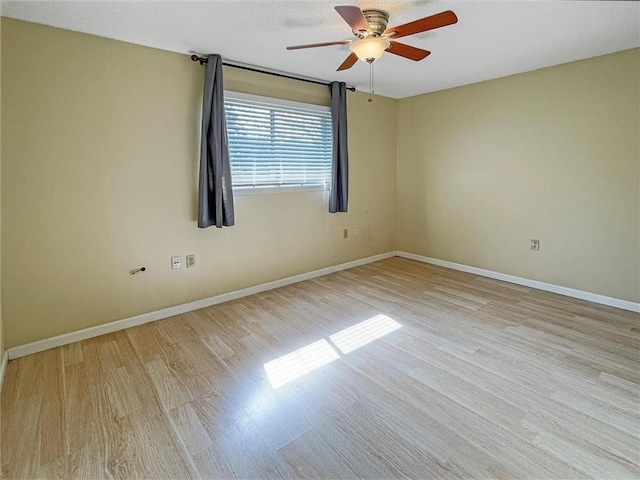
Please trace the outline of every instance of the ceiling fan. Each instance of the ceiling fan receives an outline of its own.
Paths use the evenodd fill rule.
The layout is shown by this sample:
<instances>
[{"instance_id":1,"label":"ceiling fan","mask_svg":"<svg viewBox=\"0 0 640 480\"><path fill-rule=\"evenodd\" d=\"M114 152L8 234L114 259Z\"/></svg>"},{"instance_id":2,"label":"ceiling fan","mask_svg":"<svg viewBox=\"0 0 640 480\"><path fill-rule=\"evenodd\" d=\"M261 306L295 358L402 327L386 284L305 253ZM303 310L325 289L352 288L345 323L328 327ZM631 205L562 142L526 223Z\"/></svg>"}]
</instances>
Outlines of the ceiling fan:
<instances>
[{"instance_id":1,"label":"ceiling fan","mask_svg":"<svg viewBox=\"0 0 640 480\"><path fill-rule=\"evenodd\" d=\"M336 6L335 9L351 28L357 40L346 40L313 44L290 46L286 49L291 50L348 44L350 49L351 53L337 69L339 71L351 68L359 59L371 63L378 59L386 51L393 54L416 61L422 60L432 52L395 41L395 39L431 30L453 24L458 21L455 13L449 10L395 27L387 28L389 14L383 10L373 9L362 10L356 6Z\"/></svg>"}]
</instances>

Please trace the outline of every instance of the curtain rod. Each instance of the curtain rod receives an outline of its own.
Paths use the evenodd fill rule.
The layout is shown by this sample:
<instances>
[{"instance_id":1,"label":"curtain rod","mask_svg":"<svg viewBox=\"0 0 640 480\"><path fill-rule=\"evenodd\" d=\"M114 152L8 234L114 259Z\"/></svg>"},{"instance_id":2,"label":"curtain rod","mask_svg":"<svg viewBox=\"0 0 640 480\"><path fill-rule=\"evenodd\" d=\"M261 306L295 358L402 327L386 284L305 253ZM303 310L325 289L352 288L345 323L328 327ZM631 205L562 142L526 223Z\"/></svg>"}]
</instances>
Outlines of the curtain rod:
<instances>
[{"instance_id":1,"label":"curtain rod","mask_svg":"<svg viewBox=\"0 0 640 480\"><path fill-rule=\"evenodd\" d=\"M249 71L271 75L279 77L291 79L310 83L328 86L331 83L318 80L309 79L265 70L260 69L253 67L246 66L223 62L223 65L229 67L241 69ZM195 62L198 61L202 65L208 62L207 58L200 57L195 54L191 56L191 60ZM346 89L355 92L356 88L352 86L347 86Z\"/></svg>"}]
</instances>

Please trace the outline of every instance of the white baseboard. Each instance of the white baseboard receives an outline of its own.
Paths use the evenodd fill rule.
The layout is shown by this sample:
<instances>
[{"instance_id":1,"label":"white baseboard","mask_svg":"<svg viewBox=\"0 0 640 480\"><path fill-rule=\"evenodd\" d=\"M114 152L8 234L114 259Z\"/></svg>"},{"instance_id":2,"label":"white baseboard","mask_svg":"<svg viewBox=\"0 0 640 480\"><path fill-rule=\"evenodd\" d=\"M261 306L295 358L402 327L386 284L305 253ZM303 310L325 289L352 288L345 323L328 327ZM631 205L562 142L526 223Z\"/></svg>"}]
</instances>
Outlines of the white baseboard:
<instances>
[{"instance_id":1,"label":"white baseboard","mask_svg":"<svg viewBox=\"0 0 640 480\"><path fill-rule=\"evenodd\" d=\"M64 334L8 349L8 358L13 359L102 335L192 311L247 296L281 287L336 272L396 256L396 252L392 251L309 272L214 296L200 300L155 311L124 319L111 322Z\"/></svg>"},{"instance_id":2,"label":"white baseboard","mask_svg":"<svg viewBox=\"0 0 640 480\"><path fill-rule=\"evenodd\" d=\"M0 394L2 391L3 383L9 358L8 352L6 349L2 357L0 365Z\"/></svg>"},{"instance_id":3,"label":"white baseboard","mask_svg":"<svg viewBox=\"0 0 640 480\"><path fill-rule=\"evenodd\" d=\"M447 261L400 251L398 251L397 256L465 272L534 288L571 297L589 301L600 304L640 313L640 303L633 302L575 289L524 278Z\"/></svg>"},{"instance_id":4,"label":"white baseboard","mask_svg":"<svg viewBox=\"0 0 640 480\"><path fill-rule=\"evenodd\" d=\"M80 330L7 349L4 354L0 368L0 389L8 360L20 357L136 326L255 294L347 269L397 256L508 282L585 300L600 304L640 313L640 304L606 296L501 273L429 257L398 251L393 251L281 279L199 300Z\"/></svg>"}]
</instances>

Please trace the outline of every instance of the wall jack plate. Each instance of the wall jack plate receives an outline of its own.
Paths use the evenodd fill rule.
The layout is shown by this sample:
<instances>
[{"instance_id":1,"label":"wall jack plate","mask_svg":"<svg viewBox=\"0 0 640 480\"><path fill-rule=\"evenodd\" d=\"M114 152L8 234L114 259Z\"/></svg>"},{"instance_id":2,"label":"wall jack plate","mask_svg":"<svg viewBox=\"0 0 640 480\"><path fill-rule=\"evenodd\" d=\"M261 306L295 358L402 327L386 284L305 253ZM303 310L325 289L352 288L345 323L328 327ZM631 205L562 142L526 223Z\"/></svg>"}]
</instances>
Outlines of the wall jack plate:
<instances>
[{"instance_id":1,"label":"wall jack plate","mask_svg":"<svg viewBox=\"0 0 640 480\"><path fill-rule=\"evenodd\" d=\"M180 256L173 256L172 255L171 260L172 269L180 269L181 267L181 260Z\"/></svg>"},{"instance_id":2,"label":"wall jack plate","mask_svg":"<svg viewBox=\"0 0 640 480\"><path fill-rule=\"evenodd\" d=\"M538 251L539 251L540 247L540 241L536 239L532 239L531 242L531 250Z\"/></svg>"}]
</instances>

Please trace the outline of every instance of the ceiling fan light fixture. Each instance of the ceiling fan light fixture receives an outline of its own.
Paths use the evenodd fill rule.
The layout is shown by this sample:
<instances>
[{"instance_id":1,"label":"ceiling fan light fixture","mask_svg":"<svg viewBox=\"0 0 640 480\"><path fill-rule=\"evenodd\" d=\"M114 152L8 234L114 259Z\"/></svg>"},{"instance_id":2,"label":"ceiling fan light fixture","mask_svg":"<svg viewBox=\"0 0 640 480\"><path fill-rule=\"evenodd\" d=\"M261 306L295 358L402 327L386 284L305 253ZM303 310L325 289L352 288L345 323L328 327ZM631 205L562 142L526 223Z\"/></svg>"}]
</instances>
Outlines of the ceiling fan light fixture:
<instances>
[{"instance_id":1,"label":"ceiling fan light fixture","mask_svg":"<svg viewBox=\"0 0 640 480\"><path fill-rule=\"evenodd\" d=\"M353 41L350 45L350 50L361 60L370 63L381 57L383 53L390 45L389 39L385 37L375 36L369 36Z\"/></svg>"}]
</instances>

